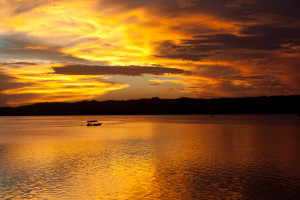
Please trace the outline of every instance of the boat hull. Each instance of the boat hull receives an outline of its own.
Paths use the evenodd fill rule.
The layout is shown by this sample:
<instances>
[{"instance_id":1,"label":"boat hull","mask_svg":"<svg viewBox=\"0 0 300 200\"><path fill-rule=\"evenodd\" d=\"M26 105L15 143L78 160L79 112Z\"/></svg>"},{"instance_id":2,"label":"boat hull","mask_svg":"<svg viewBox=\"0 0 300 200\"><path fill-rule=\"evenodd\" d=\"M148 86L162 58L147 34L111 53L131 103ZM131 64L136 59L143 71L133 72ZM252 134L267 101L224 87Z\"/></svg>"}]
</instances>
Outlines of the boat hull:
<instances>
[{"instance_id":1,"label":"boat hull","mask_svg":"<svg viewBox=\"0 0 300 200\"><path fill-rule=\"evenodd\" d=\"M87 126L101 126L102 124L103 123L99 123L95 124L87 124Z\"/></svg>"}]
</instances>

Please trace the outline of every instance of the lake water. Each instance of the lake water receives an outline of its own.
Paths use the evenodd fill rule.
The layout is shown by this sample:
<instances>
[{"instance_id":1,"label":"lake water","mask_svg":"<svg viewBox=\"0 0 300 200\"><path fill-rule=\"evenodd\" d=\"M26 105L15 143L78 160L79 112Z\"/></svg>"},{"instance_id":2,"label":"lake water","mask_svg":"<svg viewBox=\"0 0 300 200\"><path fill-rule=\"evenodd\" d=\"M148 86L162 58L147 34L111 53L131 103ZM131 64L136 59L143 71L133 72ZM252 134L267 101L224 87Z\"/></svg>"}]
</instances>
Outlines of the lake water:
<instances>
[{"instance_id":1,"label":"lake water","mask_svg":"<svg viewBox=\"0 0 300 200\"><path fill-rule=\"evenodd\" d=\"M99 199L182 199L186 200L193 199L288 199L295 200L300 198L300 118L295 115L204 115L196 116L186 115L182 116L50 116L18 117L0 117L0 199L68 199L72 200ZM88 127L84 125L86 120L98 120L104 123L99 127Z\"/></svg>"}]
</instances>

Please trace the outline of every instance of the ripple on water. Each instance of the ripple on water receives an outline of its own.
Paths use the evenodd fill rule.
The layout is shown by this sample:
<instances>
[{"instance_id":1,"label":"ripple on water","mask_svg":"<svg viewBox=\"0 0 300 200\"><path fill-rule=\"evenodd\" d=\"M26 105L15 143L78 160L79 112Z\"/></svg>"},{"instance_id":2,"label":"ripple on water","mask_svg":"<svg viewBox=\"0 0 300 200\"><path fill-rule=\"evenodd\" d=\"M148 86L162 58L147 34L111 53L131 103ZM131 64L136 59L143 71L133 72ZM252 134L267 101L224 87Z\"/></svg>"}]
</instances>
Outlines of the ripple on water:
<instances>
[{"instance_id":1,"label":"ripple on water","mask_svg":"<svg viewBox=\"0 0 300 200\"><path fill-rule=\"evenodd\" d=\"M18 125L16 130L11 126L6 129L4 125L0 131L0 175L0 198L5 199L175 199L297 199L300 194L300 162L298 145L300 141L299 133L300 127L281 124L277 126L268 119L268 123L255 123L253 118L250 124L245 123L251 116L236 122L237 118L232 121L225 119L212 123L208 123L204 116L182 116L179 121L177 115L173 122L171 115L165 119L161 116L144 117L134 116L115 119L111 116L106 116L108 123L100 129L88 129L82 126L71 127L63 126L56 128L55 124L62 125L62 121L52 117L40 118L39 124L44 122L51 125L49 129L30 128L30 123L36 121L27 119ZM80 122L85 121L85 116L66 116L68 122L76 120ZM28 127L22 132L22 126ZM218 116L213 119L218 121Z\"/></svg>"}]
</instances>

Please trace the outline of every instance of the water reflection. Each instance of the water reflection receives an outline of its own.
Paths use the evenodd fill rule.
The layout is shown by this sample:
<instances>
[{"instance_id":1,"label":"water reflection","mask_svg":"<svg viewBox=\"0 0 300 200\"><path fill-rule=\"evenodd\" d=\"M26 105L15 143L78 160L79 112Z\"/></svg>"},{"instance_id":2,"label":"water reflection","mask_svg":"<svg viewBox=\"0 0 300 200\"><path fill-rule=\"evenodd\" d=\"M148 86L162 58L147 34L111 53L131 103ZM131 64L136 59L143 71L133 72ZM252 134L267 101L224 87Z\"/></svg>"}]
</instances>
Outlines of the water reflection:
<instances>
[{"instance_id":1,"label":"water reflection","mask_svg":"<svg viewBox=\"0 0 300 200\"><path fill-rule=\"evenodd\" d=\"M140 140L126 140L122 141L92 142L52 143L25 145L16 145L12 148L6 148L2 146L2 157L5 159L1 166L1 179L2 197L12 196L26 198L51 198L56 199L61 196L72 199L86 199L88 193L88 197L97 197L105 199L112 198L129 198L132 192L137 192L148 187L152 176L151 155L147 150L147 142ZM139 147L139 149L134 148Z\"/></svg>"},{"instance_id":2,"label":"water reflection","mask_svg":"<svg viewBox=\"0 0 300 200\"><path fill-rule=\"evenodd\" d=\"M23 122L14 130L10 123L3 123L6 119L2 118L2 128L0 132L0 159L0 198L5 199L174 199L296 199L300 195L299 134L300 127L296 125L279 125L247 123L227 123L196 123L210 120L202 117L198 120L192 117L195 122L190 124L190 116L185 116L188 123L184 123L184 116L174 118L175 122L169 117L162 116L150 117L120 116L118 120L112 117L107 117L101 129L93 127L88 128L80 125L85 116L67 118L64 122L78 121L78 126L64 127L57 128L63 121L48 117L39 120L50 126L42 130L32 124ZM26 125L28 129L19 129ZM29 118L22 118L28 122Z\"/></svg>"}]
</instances>

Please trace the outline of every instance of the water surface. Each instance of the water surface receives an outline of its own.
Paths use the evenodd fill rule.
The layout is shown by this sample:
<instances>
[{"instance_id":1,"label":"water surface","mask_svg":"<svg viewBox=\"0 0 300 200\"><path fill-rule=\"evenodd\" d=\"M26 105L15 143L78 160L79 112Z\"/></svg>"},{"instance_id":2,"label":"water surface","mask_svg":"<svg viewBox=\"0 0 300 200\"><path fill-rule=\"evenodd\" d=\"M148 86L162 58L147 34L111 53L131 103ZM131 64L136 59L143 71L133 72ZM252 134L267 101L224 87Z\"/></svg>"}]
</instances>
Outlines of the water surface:
<instances>
[{"instance_id":1,"label":"water surface","mask_svg":"<svg viewBox=\"0 0 300 200\"><path fill-rule=\"evenodd\" d=\"M294 199L300 199L300 147L300 118L295 115L219 115L181 116L70 116L0 117L0 199L7 199ZM104 123L101 127L85 127L85 121L95 119Z\"/></svg>"}]
</instances>

